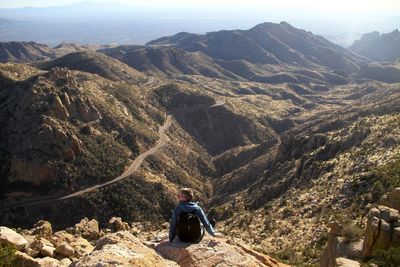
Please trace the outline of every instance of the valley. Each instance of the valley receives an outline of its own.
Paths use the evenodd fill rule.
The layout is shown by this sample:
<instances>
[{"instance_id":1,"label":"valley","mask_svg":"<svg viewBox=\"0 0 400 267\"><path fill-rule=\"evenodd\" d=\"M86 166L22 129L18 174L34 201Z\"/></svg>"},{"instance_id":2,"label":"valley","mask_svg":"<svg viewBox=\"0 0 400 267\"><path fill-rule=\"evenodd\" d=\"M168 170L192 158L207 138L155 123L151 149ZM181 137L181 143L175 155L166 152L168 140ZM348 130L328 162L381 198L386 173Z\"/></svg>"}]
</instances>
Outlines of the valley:
<instances>
[{"instance_id":1,"label":"valley","mask_svg":"<svg viewBox=\"0 0 400 267\"><path fill-rule=\"evenodd\" d=\"M248 30L218 31L203 35L183 33L157 39L143 46L127 45L111 47L69 46L67 54L35 43L17 43L25 48L23 53L15 53L0 64L0 157L1 169L0 209L2 225L28 228L41 219L49 220L55 229L63 229L80 221L82 217L95 218L102 227L113 216L122 217L125 221L150 223L156 228L169 221L179 187L191 187L209 215L217 220L217 229L231 238L295 266L315 266L327 242L332 220L361 230L367 223L365 216L384 194L399 186L398 179L388 179L384 170L394 168L399 160L400 144L400 90L398 76L399 62L381 63L336 45L321 37L283 22L260 24ZM9 51L14 44L8 43L0 47Z\"/></svg>"}]
</instances>

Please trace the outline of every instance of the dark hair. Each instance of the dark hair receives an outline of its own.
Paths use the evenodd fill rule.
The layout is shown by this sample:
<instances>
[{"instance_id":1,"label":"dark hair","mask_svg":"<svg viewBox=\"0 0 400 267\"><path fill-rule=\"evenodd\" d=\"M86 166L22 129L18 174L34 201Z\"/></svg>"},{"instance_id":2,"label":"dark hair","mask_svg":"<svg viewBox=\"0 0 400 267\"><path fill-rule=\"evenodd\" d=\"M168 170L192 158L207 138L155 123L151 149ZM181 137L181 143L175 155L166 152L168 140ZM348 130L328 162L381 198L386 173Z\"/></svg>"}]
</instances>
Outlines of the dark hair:
<instances>
[{"instance_id":1,"label":"dark hair","mask_svg":"<svg viewBox=\"0 0 400 267\"><path fill-rule=\"evenodd\" d=\"M192 189L188 188L182 188L178 191L184 195L185 195L188 201L192 201L194 196L194 193Z\"/></svg>"}]
</instances>

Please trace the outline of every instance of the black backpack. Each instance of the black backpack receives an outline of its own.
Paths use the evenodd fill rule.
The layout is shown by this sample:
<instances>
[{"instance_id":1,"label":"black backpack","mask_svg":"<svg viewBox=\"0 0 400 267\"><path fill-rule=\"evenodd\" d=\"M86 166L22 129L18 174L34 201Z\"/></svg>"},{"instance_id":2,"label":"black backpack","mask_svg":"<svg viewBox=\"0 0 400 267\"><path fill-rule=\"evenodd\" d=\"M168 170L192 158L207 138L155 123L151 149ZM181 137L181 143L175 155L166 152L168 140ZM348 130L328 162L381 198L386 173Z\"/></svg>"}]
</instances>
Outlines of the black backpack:
<instances>
[{"instance_id":1,"label":"black backpack","mask_svg":"<svg viewBox=\"0 0 400 267\"><path fill-rule=\"evenodd\" d=\"M205 233L203 227L201 226L199 218L193 213L181 213L178 219L177 226L177 235L181 242L194 243L199 243L202 239Z\"/></svg>"}]
</instances>

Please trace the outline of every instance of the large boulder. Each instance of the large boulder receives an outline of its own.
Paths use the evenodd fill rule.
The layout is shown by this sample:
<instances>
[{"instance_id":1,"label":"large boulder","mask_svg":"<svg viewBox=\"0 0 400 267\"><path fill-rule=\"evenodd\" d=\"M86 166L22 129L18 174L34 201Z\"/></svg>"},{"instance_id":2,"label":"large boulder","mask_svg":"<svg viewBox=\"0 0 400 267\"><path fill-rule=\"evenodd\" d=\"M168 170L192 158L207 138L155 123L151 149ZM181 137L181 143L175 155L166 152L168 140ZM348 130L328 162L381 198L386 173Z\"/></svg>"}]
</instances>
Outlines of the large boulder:
<instances>
[{"instance_id":1,"label":"large boulder","mask_svg":"<svg viewBox=\"0 0 400 267\"><path fill-rule=\"evenodd\" d=\"M112 217L109 221L109 225L110 229L111 229L116 232L119 231L128 230L130 229L129 224L123 221L122 221L121 217Z\"/></svg>"},{"instance_id":2,"label":"large boulder","mask_svg":"<svg viewBox=\"0 0 400 267\"><path fill-rule=\"evenodd\" d=\"M56 259L48 257L42 258L34 258L30 256L25 253L18 251L17 251L15 255L15 257L14 266L27 267L64 267L61 263L61 262Z\"/></svg>"},{"instance_id":3,"label":"large boulder","mask_svg":"<svg viewBox=\"0 0 400 267\"><path fill-rule=\"evenodd\" d=\"M336 265L334 266L341 267L359 267L361 266L359 262L345 258L337 258L336 261Z\"/></svg>"},{"instance_id":4,"label":"large boulder","mask_svg":"<svg viewBox=\"0 0 400 267\"><path fill-rule=\"evenodd\" d=\"M52 226L50 222L42 220L40 220L35 224L33 229L32 230L32 234L35 235L39 235L46 238L51 236L52 234Z\"/></svg>"},{"instance_id":5,"label":"large boulder","mask_svg":"<svg viewBox=\"0 0 400 267\"><path fill-rule=\"evenodd\" d=\"M371 215L371 216L368 217L367 228L365 233L363 249L363 257L366 258L370 257L372 255L372 251L376 241L379 235L380 229L380 219L377 217Z\"/></svg>"},{"instance_id":6,"label":"large boulder","mask_svg":"<svg viewBox=\"0 0 400 267\"><path fill-rule=\"evenodd\" d=\"M376 241L376 243L374 245L374 249L381 249L385 250L388 249L389 246L392 238L392 232L391 225L387 222L385 220L381 220L380 226L380 230L378 238Z\"/></svg>"},{"instance_id":7,"label":"large boulder","mask_svg":"<svg viewBox=\"0 0 400 267\"><path fill-rule=\"evenodd\" d=\"M380 201L382 205L390 207L397 210L400 210L400 187L396 188L391 192L384 195Z\"/></svg>"},{"instance_id":8,"label":"large boulder","mask_svg":"<svg viewBox=\"0 0 400 267\"><path fill-rule=\"evenodd\" d=\"M258 266L266 266L270 267L283 266L287 266L268 256L257 252L245 246L231 242L230 242L223 238L214 239L206 236L199 244L193 244L178 242L169 243L168 241L164 241L155 246L156 251L165 258L175 262L181 266L192 267L201 267L205 266L209 267L216 266L241 266L245 267Z\"/></svg>"},{"instance_id":9,"label":"large boulder","mask_svg":"<svg viewBox=\"0 0 400 267\"><path fill-rule=\"evenodd\" d=\"M88 254L93 250L93 246L85 239L79 236L75 235L75 236L70 234L65 231L61 231L54 233L51 239L52 244L56 247L56 252L60 254L60 255L64 254L68 254L69 255L71 250L68 250L69 252L61 252L63 248L58 248L62 245L64 249L67 245L72 248L74 252L72 256L63 255L64 256L76 259Z\"/></svg>"},{"instance_id":10,"label":"large boulder","mask_svg":"<svg viewBox=\"0 0 400 267\"><path fill-rule=\"evenodd\" d=\"M99 236L100 231L99 230L99 223L94 219L90 220L87 218L83 218L79 223L75 225L74 230L74 232L79 233L82 237L87 239L90 240L97 240Z\"/></svg>"},{"instance_id":11,"label":"large boulder","mask_svg":"<svg viewBox=\"0 0 400 267\"><path fill-rule=\"evenodd\" d=\"M46 257L46 256L53 257L54 255L55 248L53 244L48 240L39 236L25 236L29 243L29 247L26 251L28 255L35 257L39 257L40 255Z\"/></svg>"},{"instance_id":12,"label":"large boulder","mask_svg":"<svg viewBox=\"0 0 400 267\"><path fill-rule=\"evenodd\" d=\"M64 242L58 245L57 244L56 250L57 254L58 254L65 257L70 257L74 255L75 251L73 247L72 247L68 244Z\"/></svg>"},{"instance_id":13,"label":"large boulder","mask_svg":"<svg viewBox=\"0 0 400 267\"><path fill-rule=\"evenodd\" d=\"M147 247L140 242L141 241L126 231L122 231L116 233L110 234L98 240L98 241L93 251L89 254L72 263L71 267L108 266L127 266L158 267L178 266L177 264L171 261L164 259L153 250Z\"/></svg>"},{"instance_id":14,"label":"large boulder","mask_svg":"<svg viewBox=\"0 0 400 267\"><path fill-rule=\"evenodd\" d=\"M28 245L28 241L23 237L22 236L11 229L3 226L0 226L0 244L4 244L11 245L15 246L18 250L22 250L26 249Z\"/></svg>"},{"instance_id":15,"label":"large boulder","mask_svg":"<svg viewBox=\"0 0 400 267\"><path fill-rule=\"evenodd\" d=\"M378 209L380 212L380 218L384 220L389 223L393 223L397 221L399 218L399 211L395 209L388 207L380 205L379 207L378 205Z\"/></svg>"},{"instance_id":16,"label":"large boulder","mask_svg":"<svg viewBox=\"0 0 400 267\"><path fill-rule=\"evenodd\" d=\"M52 246L45 245L41 248L40 253L41 255L45 257L52 257L54 256L55 248Z\"/></svg>"},{"instance_id":17,"label":"large boulder","mask_svg":"<svg viewBox=\"0 0 400 267\"><path fill-rule=\"evenodd\" d=\"M400 227L400 216L399 212L400 202L400 188L396 188L395 190L384 195L380 202L381 205L371 209L368 214L367 227L364 240L363 253L363 258L370 258L376 250L381 249L385 250L393 246L400 246L400 233L398 227Z\"/></svg>"},{"instance_id":18,"label":"large boulder","mask_svg":"<svg viewBox=\"0 0 400 267\"><path fill-rule=\"evenodd\" d=\"M18 251L15 254L15 260L14 262L15 266L34 267L40 267L39 259L36 259L30 256L25 253Z\"/></svg>"}]
</instances>

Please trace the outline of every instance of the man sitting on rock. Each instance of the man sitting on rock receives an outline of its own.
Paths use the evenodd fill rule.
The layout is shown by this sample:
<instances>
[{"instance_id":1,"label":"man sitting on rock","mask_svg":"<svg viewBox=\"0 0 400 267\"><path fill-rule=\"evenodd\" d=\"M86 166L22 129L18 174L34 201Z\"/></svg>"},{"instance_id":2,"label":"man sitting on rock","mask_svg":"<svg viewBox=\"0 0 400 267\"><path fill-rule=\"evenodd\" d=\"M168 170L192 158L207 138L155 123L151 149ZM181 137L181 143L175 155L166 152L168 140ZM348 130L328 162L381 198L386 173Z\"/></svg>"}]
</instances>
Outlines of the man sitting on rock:
<instances>
[{"instance_id":1,"label":"man sitting on rock","mask_svg":"<svg viewBox=\"0 0 400 267\"><path fill-rule=\"evenodd\" d=\"M193 191L189 188L181 188L178 195L179 200L179 204L175 208L172 216L169 234L169 241L173 243L176 233L180 241L184 242L193 243L199 243L202 239L204 235L204 229L200 226L200 221L209 234L216 237L216 232L204 213L201 207L197 205L197 203L193 202Z\"/></svg>"}]
</instances>

